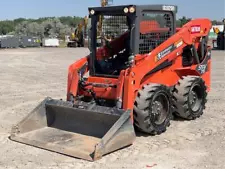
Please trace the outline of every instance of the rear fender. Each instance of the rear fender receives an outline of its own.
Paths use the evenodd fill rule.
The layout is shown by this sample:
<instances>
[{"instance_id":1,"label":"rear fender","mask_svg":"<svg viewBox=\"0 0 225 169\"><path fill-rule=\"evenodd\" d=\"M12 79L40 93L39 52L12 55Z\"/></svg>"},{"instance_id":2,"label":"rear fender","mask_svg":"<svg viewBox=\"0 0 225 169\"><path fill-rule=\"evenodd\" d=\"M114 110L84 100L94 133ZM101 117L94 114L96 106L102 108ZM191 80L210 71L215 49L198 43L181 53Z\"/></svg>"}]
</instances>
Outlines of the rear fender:
<instances>
[{"instance_id":1,"label":"rear fender","mask_svg":"<svg viewBox=\"0 0 225 169\"><path fill-rule=\"evenodd\" d=\"M190 66L191 67L187 67L175 69L175 71L180 78L183 76L192 75L201 77L205 82L207 87L207 91L209 92L210 91L211 71L211 49L212 48L208 47L206 55L204 60L199 64Z\"/></svg>"}]
</instances>

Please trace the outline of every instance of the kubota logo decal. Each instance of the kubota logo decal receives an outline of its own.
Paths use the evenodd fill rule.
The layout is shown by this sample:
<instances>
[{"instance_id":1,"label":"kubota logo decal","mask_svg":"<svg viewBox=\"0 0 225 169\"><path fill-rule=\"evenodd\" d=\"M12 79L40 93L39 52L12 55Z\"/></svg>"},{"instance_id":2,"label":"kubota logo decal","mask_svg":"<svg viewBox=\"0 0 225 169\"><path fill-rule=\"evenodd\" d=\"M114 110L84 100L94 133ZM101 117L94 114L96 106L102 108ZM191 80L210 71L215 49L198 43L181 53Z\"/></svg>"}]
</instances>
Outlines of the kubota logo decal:
<instances>
[{"instance_id":1,"label":"kubota logo decal","mask_svg":"<svg viewBox=\"0 0 225 169\"><path fill-rule=\"evenodd\" d=\"M200 25L196 25L191 27L191 32L192 34L196 33L200 33L201 31L201 26Z\"/></svg>"},{"instance_id":2,"label":"kubota logo decal","mask_svg":"<svg viewBox=\"0 0 225 169\"><path fill-rule=\"evenodd\" d=\"M163 52L158 53L157 58L156 56L156 61L158 61L162 59L167 55L170 53L174 50L174 45L170 45L170 46L162 51Z\"/></svg>"}]
</instances>

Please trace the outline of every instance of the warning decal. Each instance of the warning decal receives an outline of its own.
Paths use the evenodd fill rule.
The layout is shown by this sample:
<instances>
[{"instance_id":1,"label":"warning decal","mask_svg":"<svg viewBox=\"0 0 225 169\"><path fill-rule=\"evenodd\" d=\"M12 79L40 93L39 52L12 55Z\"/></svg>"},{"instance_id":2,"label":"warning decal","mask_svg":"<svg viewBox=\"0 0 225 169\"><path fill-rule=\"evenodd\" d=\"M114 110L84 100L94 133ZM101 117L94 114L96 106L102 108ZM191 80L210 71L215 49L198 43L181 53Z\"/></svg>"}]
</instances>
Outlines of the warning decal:
<instances>
[{"instance_id":1,"label":"warning decal","mask_svg":"<svg viewBox=\"0 0 225 169\"><path fill-rule=\"evenodd\" d=\"M191 33L193 34L202 32L201 31L201 26L199 25L195 25L191 27Z\"/></svg>"}]
</instances>

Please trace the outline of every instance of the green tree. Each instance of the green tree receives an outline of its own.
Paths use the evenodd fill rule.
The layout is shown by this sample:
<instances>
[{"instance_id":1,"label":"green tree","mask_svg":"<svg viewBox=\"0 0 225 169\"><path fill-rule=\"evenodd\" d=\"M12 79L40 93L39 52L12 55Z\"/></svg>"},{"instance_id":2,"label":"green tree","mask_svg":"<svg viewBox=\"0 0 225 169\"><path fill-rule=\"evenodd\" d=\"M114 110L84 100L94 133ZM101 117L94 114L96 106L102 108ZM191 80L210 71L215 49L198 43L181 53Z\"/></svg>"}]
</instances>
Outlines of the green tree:
<instances>
[{"instance_id":1,"label":"green tree","mask_svg":"<svg viewBox=\"0 0 225 169\"><path fill-rule=\"evenodd\" d=\"M181 27L190 21L191 21L191 18L186 18L184 15L183 17L179 19L179 23L180 25L179 26Z\"/></svg>"},{"instance_id":2,"label":"green tree","mask_svg":"<svg viewBox=\"0 0 225 169\"><path fill-rule=\"evenodd\" d=\"M0 34L6 35L7 34L12 34L14 33L18 35L27 35L43 37L48 36L55 36L62 37L66 35L71 33L71 28L75 28L83 19L82 17L70 16L63 16L61 17L43 17L36 19L16 18L18 19L10 20L0 21ZM118 28L118 20L116 24L116 17L112 17L107 20L106 18L105 24L108 24L108 30L107 28L108 33L112 32L119 33L118 31L122 31L121 30L126 28L125 24L121 24ZM176 25L177 27L181 27L185 24L191 20L191 19L184 16L176 21ZM212 20L212 24L214 25L218 25L222 24L222 21ZM124 17L123 19L119 21L125 23Z\"/></svg>"},{"instance_id":3,"label":"green tree","mask_svg":"<svg viewBox=\"0 0 225 169\"><path fill-rule=\"evenodd\" d=\"M6 35L8 33L14 31L14 26L12 21L7 21L9 20L5 21L2 21L0 24L0 34Z\"/></svg>"}]
</instances>

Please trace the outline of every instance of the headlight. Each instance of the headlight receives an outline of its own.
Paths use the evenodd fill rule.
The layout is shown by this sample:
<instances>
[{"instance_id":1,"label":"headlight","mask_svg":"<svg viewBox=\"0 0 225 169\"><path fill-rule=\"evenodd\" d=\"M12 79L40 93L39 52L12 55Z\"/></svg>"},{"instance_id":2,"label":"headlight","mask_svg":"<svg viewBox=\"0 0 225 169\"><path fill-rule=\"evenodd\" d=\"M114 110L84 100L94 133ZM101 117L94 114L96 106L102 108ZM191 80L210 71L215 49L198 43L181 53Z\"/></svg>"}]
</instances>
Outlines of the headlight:
<instances>
[{"instance_id":1,"label":"headlight","mask_svg":"<svg viewBox=\"0 0 225 169\"><path fill-rule=\"evenodd\" d=\"M128 13L129 11L130 10L126 7L125 9L124 7L124 13Z\"/></svg>"},{"instance_id":2,"label":"headlight","mask_svg":"<svg viewBox=\"0 0 225 169\"><path fill-rule=\"evenodd\" d=\"M91 15L94 15L95 13L96 12L92 9L90 12Z\"/></svg>"},{"instance_id":3,"label":"headlight","mask_svg":"<svg viewBox=\"0 0 225 169\"><path fill-rule=\"evenodd\" d=\"M130 7L129 10L130 13L134 13L135 12L135 8L134 7Z\"/></svg>"}]
</instances>

